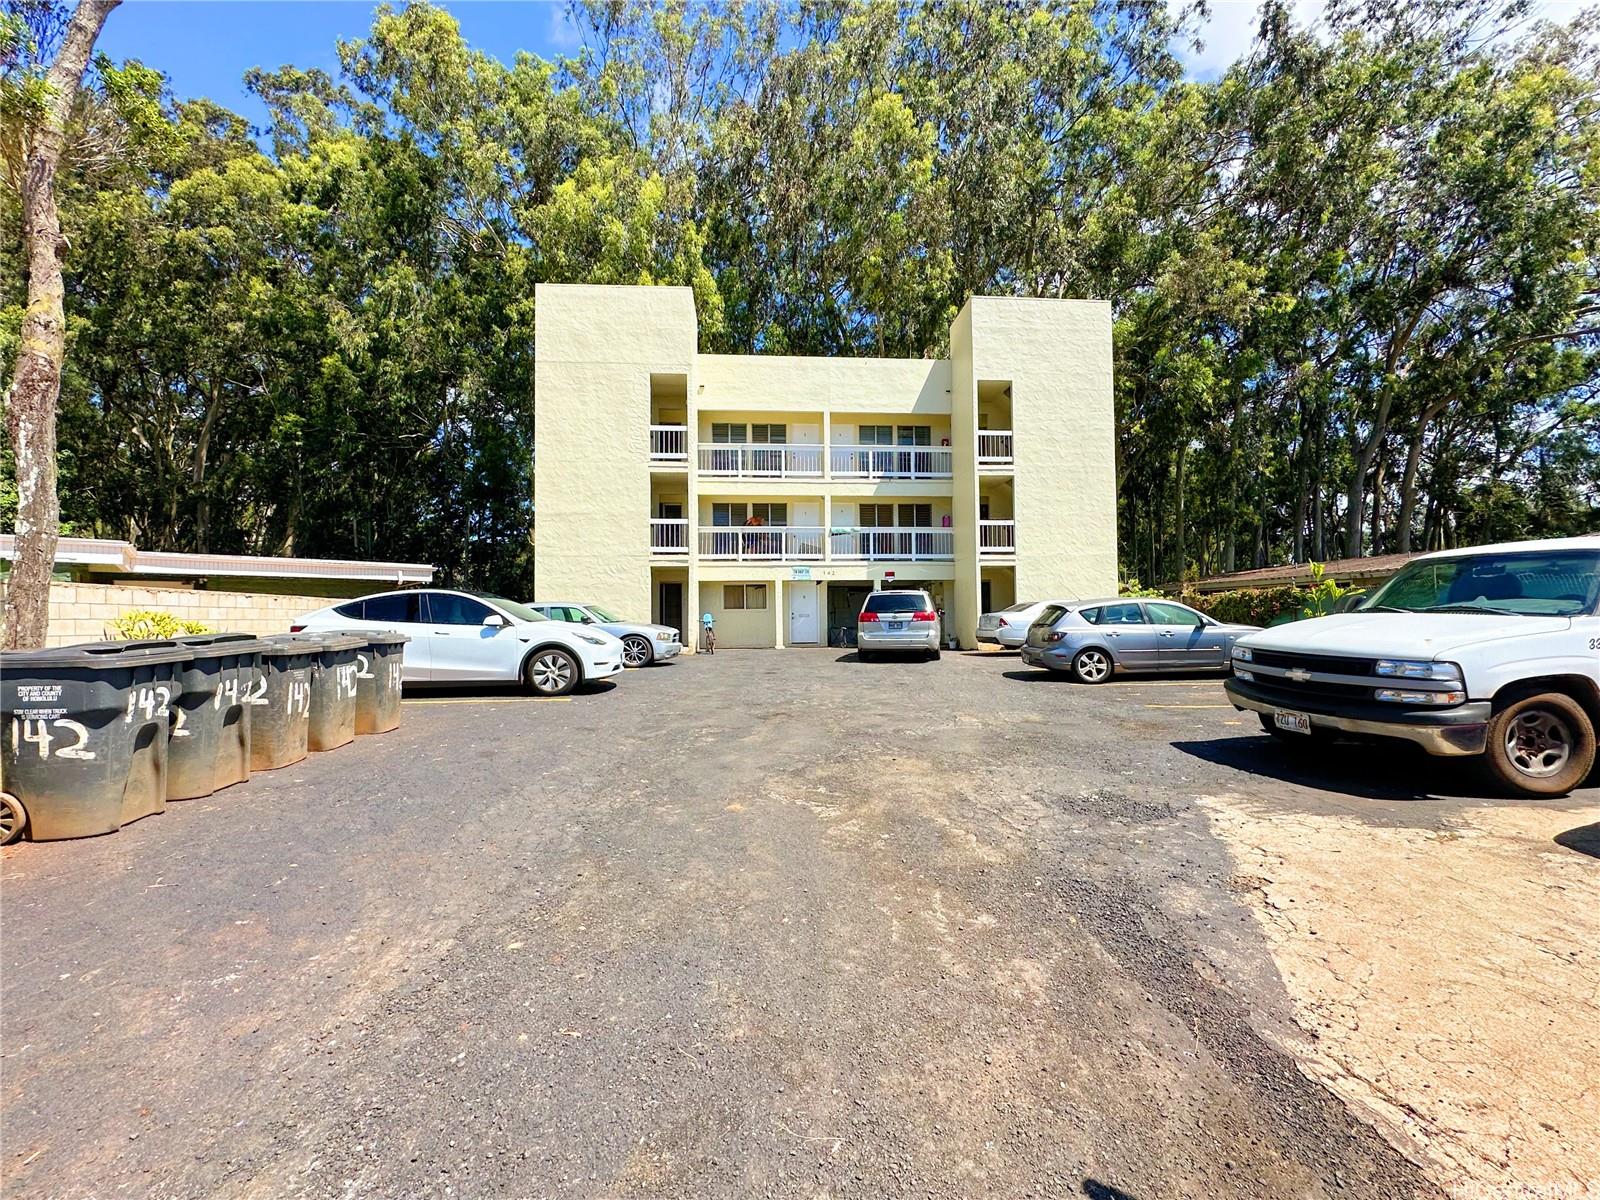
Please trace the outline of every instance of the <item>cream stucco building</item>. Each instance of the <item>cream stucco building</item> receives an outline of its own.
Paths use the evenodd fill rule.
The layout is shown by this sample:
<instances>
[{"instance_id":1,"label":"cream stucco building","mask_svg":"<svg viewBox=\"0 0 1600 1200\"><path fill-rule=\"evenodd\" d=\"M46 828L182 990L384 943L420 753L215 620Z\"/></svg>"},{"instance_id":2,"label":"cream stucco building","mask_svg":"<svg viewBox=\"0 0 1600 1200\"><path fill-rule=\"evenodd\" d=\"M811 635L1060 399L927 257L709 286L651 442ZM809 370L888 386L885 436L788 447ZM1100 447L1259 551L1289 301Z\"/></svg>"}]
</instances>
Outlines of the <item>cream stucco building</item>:
<instances>
[{"instance_id":1,"label":"cream stucco building","mask_svg":"<svg viewBox=\"0 0 1600 1200\"><path fill-rule=\"evenodd\" d=\"M692 293L682 288L539 285L536 294L536 597L590 601L628 617L678 626L693 644L702 612L715 614L719 647L824 644L854 617L867 590L883 585L927 587L945 613L945 631L970 647L980 612L1022 599L1115 594L1116 568L1110 309L1104 302L972 296L952 324L947 361L699 354Z\"/></svg>"}]
</instances>

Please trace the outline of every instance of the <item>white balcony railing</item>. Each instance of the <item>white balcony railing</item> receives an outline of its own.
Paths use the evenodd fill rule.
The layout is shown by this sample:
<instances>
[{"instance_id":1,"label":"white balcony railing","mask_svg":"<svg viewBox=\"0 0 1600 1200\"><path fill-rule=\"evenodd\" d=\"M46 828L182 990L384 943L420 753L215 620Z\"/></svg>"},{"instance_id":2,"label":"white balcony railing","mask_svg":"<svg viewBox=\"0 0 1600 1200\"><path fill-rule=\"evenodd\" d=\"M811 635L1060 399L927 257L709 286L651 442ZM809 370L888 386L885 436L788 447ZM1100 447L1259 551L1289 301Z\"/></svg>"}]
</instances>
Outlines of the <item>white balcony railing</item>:
<instances>
[{"instance_id":1,"label":"white balcony railing","mask_svg":"<svg viewBox=\"0 0 1600 1200\"><path fill-rule=\"evenodd\" d=\"M684 518L676 519L650 519L650 550L653 555L687 555L689 548L688 520Z\"/></svg>"},{"instance_id":2,"label":"white balcony railing","mask_svg":"<svg viewBox=\"0 0 1600 1200\"><path fill-rule=\"evenodd\" d=\"M651 425L649 429L649 461L654 464L665 463L688 464L688 428L681 425Z\"/></svg>"},{"instance_id":3,"label":"white balcony railing","mask_svg":"<svg viewBox=\"0 0 1600 1200\"><path fill-rule=\"evenodd\" d=\"M1015 554L1015 522L1011 520L979 520L979 556L1009 556Z\"/></svg>"},{"instance_id":4,"label":"white balcony railing","mask_svg":"<svg viewBox=\"0 0 1600 1200\"><path fill-rule=\"evenodd\" d=\"M819 527L786 527L766 526L704 529L699 530L699 553L701 558L731 561L821 561L824 557L825 531Z\"/></svg>"},{"instance_id":5,"label":"white balcony railing","mask_svg":"<svg viewBox=\"0 0 1600 1200\"><path fill-rule=\"evenodd\" d=\"M1014 464L1013 451L1013 432L1009 430L980 430L977 434L977 463L979 467L993 467L1008 466Z\"/></svg>"},{"instance_id":6,"label":"white balcony railing","mask_svg":"<svg viewBox=\"0 0 1600 1200\"><path fill-rule=\"evenodd\" d=\"M791 478L820 478L823 474L823 448L819 445L702 444L698 448L699 471L703 475L736 478L782 479Z\"/></svg>"},{"instance_id":7,"label":"white balcony railing","mask_svg":"<svg viewBox=\"0 0 1600 1200\"><path fill-rule=\"evenodd\" d=\"M950 478L952 474L952 450L948 447L898 447L843 445L836 444L829 447L829 467L832 477L855 479L923 479Z\"/></svg>"},{"instance_id":8,"label":"white balcony railing","mask_svg":"<svg viewBox=\"0 0 1600 1200\"><path fill-rule=\"evenodd\" d=\"M834 560L859 561L900 560L950 560L954 558L954 543L953 530L949 528L877 527L859 527L851 529L833 529L829 541L829 557Z\"/></svg>"}]
</instances>

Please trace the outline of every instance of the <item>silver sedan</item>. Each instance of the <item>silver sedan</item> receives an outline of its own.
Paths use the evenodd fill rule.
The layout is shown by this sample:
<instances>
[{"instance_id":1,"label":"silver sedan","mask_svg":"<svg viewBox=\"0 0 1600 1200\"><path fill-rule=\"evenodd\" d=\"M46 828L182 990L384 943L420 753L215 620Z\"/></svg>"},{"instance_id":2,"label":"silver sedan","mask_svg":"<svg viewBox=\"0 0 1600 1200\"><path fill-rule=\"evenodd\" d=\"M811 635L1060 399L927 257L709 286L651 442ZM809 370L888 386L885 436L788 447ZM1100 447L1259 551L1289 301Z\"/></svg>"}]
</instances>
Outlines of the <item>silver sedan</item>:
<instances>
[{"instance_id":1,"label":"silver sedan","mask_svg":"<svg viewBox=\"0 0 1600 1200\"><path fill-rule=\"evenodd\" d=\"M1117 671L1229 671L1233 642L1260 626L1228 624L1172 601L1124 597L1049 605L1030 628L1020 654L1025 664L1071 673L1079 682L1103 683Z\"/></svg>"},{"instance_id":2,"label":"silver sedan","mask_svg":"<svg viewBox=\"0 0 1600 1200\"><path fill-rule=\"evenodd\" d=\"M598 626L622 641L623 664L628 667L642 667L676 657L683 649L679 630L668 626L624 621L600 606L574 602L539 602L529 606L554 620L577 624Z\"/></svg>"},{"instance_id":3,"label":"silver sedan","mask_svg":"<svg viewBox=\"0 0 1600 1200\"><path fill-rule=\"evenodd\" d=\"M1052 602L1048 601L1018 602L998 611L981 614L976 632L976 640L982 643L996 644L1009 649L1019 649L1025 641L1028 630L1032 624Z\"/></svg>"}]
</instances>

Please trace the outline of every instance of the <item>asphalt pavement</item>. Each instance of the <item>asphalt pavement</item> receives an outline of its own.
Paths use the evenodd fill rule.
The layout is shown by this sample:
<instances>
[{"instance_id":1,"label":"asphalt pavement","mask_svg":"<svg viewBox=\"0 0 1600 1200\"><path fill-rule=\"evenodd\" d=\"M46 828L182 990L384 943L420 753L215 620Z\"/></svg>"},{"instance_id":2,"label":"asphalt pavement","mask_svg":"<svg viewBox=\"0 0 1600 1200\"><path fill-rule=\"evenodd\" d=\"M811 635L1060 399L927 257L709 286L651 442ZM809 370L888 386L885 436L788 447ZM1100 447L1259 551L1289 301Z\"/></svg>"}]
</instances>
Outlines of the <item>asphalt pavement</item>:
<instances>
[{"instance_id":1,"label":"asphalt pavement","mask_svg":"<svg viewBox=\"0 0 1600 1200\"><path fill-rule=\"evenodd\" d=\"M947 654L940 663L860 663L842 651L800 650L689 657L561 701L461 691L408 697L402 726L93 840L14 845L4 852L0 1061L6 1197L1083 1196L1100 1199L1438 1196L1411 1163L1294 1064L1288 1001L1194 796L1220 787L1370 821L1434 823L1477 798L1475 776L1403 753L1361 754L1333 763L1294 759L1226 704L1217 680L1122 680L1093 689L1024 669L1013 655Z\"/></svg>"}]
</instances>

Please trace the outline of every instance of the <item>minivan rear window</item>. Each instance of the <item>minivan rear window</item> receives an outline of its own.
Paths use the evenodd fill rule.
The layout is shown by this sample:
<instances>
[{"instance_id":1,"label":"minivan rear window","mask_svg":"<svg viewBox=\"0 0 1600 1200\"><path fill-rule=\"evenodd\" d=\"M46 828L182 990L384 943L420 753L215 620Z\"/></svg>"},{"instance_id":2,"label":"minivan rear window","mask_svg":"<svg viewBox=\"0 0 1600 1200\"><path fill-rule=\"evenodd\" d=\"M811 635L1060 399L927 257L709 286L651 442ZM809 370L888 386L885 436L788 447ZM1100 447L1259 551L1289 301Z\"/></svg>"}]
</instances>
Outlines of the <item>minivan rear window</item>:
<instances>
[{"instance_id":1,"label":"minivan rear window","mask_svg":"<svg viewBox=\"0 0 1600 1200\"><path fill-rule=\"evenodd\" d=\"M870 596L864 606L865 610L879 613L928 611L932 608L928 598L924 593L914 592L896 592L894 593L881 593Z\"/></svg>"}]
</instances>

